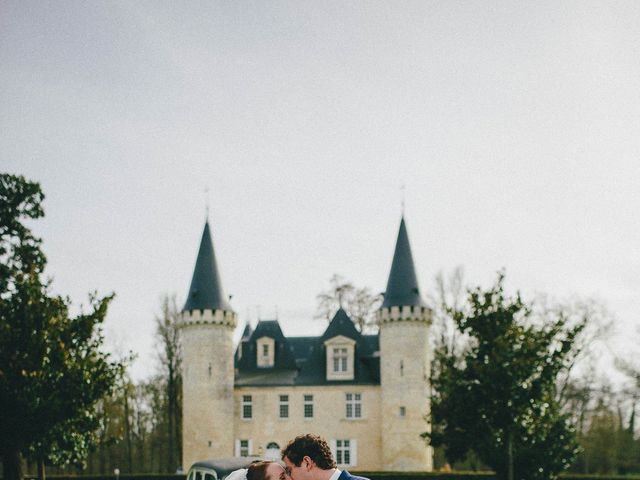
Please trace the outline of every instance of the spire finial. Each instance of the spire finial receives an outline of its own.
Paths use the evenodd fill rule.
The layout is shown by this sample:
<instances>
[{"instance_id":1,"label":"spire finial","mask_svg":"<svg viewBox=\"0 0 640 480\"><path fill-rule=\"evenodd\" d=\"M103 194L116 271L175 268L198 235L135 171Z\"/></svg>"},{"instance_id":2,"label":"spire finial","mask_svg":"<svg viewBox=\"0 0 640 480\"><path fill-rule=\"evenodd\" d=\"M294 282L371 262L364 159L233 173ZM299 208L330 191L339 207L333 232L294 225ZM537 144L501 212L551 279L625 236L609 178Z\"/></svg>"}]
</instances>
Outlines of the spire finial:
<instances>
[{"instance_id":1,"label":"spire finial","mask_svg":"<svg viewBox=\"0 0 640 480\"><path fill-rule=\"evenodd\" d=\"M205 198L205 206L206 218L208 221L209 217L210 206L209 203L209 186L207 185L204 190Z\"/></svg>"},{"instance_id":2,"label":"spire finial","mask_svg":"<svg viewBox=\"0 0 640 480\"><path fill-rule=\"evenodd\" d=\"M403 217L405 213L405 192L406 186L404 182L403 181L400 188L402 193L401 200L401 213Z\"/></svg>"}]
</instances>

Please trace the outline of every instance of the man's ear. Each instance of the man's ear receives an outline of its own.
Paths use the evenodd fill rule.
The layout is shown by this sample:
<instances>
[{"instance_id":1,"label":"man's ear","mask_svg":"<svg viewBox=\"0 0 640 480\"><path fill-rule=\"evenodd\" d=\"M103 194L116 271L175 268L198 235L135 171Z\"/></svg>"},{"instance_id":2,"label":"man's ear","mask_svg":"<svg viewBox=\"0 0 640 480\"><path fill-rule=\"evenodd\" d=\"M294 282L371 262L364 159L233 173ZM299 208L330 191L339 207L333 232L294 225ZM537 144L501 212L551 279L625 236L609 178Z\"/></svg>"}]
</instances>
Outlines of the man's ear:
<instances>
[{"instance_id":1,"label":"man's ear","mask_svg":"<svg viewBox=\"0 0 640 480\"><path fill-rule=\"evenodd\" d=\"M310 471L314 466L315 468L315 462L308 456L304 456L302 462L304 464L306 471Z\"/></svg>"}]
</instances>

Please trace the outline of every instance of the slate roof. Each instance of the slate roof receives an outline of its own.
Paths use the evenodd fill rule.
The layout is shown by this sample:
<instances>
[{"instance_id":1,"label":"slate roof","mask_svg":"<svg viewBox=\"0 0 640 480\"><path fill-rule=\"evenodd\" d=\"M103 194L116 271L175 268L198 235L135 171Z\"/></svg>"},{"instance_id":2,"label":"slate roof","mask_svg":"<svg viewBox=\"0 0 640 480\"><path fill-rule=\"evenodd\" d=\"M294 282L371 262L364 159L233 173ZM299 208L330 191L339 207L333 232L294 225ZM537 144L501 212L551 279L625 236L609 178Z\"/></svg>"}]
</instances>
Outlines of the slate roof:
<instances>
[{"instance_id":1,"label":"slate roof","mask_svg":"<svg viewBox=\"0 0 640 480\"><path fill-rule=\"evenodd\" d=\"M228 302L228 298L224 292L217 266L208 220L205 225L201 240L194 270L186 302L182 311L202 310L209 309L214 310L219 309L229 311L233 311Z\"/></svg>"},{"instance_id":2,"label":"slate roof","mask_svg":"<svg viewBox=\"0 0 640 480\"><path fill-rule=\"evenodd\" d=\"M263 372L268 369L257 366L257 340L266 336L275 339L274 365L271 369L275 371L290 370L295 369L295 358L281 330L277 320L262 320L258 324L248 340L244 341L242 347L242 357L236 350L235 367L244 372Z\"/></svg>"},{"instance_id":3,"label":"slate roof","mask_svg":"<svg viewBox=\"0 0 640 480\"><path fill-rule=\"evenodd\" d=\"M283 335L277 320L261 320L248 340L242 342L242 346L235 351L235 386L276 386L309 385L380 384L379 335L363 335L358 331L344 310L340 308L323 334L318 337L287 337ZM354 379L347 381L326 381L326 350L324 342L338 334L355 340L355 362ZM275 349L274 366L269 368L257 368L256 340L264 336L269 336L275 340Z\"/></svg>"},{"instance_id":4,"label":"slate roof","mask_svg":"<svg viewBox=\"0 0 640 480\"><path fill-rule=\"evenodd\" d=\"M246 324L241 337L241 340L248 341L248 340L251 336L253 332L253 330L250 324L248 323Z\"/></svg>"},{"instance_id":5,"label":"slate roof","mask_svg":"<svg viewBox=\"0 0 640 480\"><path fill-rule=\"evenodd\" d=\"M426 307L425 303L421 297L416 276L414 263L404 218L402 217L399 230L391 268L383 301L381 308L396 306L417 306Z\"/></svg>"}]
</instances>

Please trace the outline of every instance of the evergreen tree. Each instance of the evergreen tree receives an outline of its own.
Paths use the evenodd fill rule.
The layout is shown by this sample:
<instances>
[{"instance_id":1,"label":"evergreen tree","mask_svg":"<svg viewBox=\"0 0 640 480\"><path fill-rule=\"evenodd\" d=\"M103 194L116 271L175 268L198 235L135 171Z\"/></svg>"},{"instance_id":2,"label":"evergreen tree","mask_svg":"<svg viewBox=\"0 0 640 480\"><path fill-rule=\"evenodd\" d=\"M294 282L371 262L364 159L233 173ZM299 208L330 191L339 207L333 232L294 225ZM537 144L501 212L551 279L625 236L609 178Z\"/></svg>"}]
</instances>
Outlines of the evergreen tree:
<instances>
[{"instance_id":1,"label":"evergreen tree","mask_svg":"<svg viewBox=\"0 0 640 480\"><path fill-rule=\"evenodd\" d=\"M49 281L43 278L46 259L41 249L41 242L23 222L43 217L42 204L44 196L38 184L14 175L0 173L0 454L3 461L4 475L7 480L19 480L22 475L21 458L27 455L34 457L42 467L45 462L56 464L83 461L93 443L93 437L98 424L96 405L112 388L121 365L110 360L109 355L102 351L103 337L100 329L112 296L101 298L90 296L90 309L76 316L69 315L69 299L49 294Z\"/></svg>"},{"instance_id":2,"label":"evergreen tree","mask_svg":"<svg viewBox=\"0 0 640 480\"><path fill-rule=\"evenodd\" d=\"M447 458L451 462L463 459L471 451L495 471L500 480L545 480L554 478L570 464L579 449L568 415L561 411L557 398L557 380L559 375L570 366L575 353L574 342L584 327L584 322L571 327L563 315L540 324L530 320L531 310L520 298L506 298L503 288L504 275L500 275L495 285L485 292L479 288L469 293L467 310L452 312L459 332L470 339L463 352L457 356L442 351L436 352L432 403L433 433L425 434L434 446L444 446Z\"/></svg>"}]
</instances>

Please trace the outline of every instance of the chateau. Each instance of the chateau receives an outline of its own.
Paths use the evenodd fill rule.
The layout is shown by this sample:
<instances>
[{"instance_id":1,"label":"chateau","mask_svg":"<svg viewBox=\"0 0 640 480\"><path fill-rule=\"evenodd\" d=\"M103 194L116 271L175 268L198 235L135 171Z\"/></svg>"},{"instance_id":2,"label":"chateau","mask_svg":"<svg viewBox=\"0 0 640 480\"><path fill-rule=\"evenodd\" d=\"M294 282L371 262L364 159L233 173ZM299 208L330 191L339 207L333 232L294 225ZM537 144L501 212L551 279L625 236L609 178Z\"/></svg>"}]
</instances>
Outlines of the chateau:
<instances>
[{"instance_id":1,"label":"chateau","mask_svg":"<svg viewBox=\"0 0 640 480\"><path fill-rule=\"evenodd\" d=\"M301 433L315 432L329 440L340 467L363 471L432 471L432 452L419 435L429 429L429 352L428 341L431 313L420 295L405 221L402 217L383 303L377 313L380 334L371 335L361 334L343 309L339 309L322 335L318 337L285 337L277 320L260 320L253 331L248 324L235 351L232 337L237 324L237 316L224 293L215 257L209 223L205 224L187 300L182 313L183 367L183 461L186 469L195 461L220 457L258 455L270 459L280 458L279 452L289 440Z\"/></svg>"}]
</instances>

